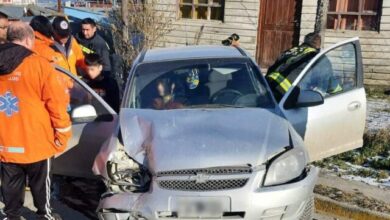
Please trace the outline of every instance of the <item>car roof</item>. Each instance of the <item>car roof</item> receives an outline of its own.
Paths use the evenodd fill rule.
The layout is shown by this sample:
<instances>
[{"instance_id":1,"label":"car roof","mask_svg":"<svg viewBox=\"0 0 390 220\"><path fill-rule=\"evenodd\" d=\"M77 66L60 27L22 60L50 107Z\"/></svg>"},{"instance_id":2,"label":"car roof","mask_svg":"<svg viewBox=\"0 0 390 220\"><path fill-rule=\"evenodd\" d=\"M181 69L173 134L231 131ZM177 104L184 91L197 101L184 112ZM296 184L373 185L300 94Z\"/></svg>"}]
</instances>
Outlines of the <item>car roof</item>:
<instances>
[{"instance_id":1,"label":"car roof","mask_svg":"<svg viewBox=\"0 0 390 220\"><path fill-rule=\"evenodd\" d=\"M190 46L182 47L160 48L148 50L144 53L143 58L139 62L155 62L171 60L180 60L202 58L226 58L245 57L247 56L244 51L240 48L228 46L217 46L214 45L210 46Z\"/></svg>"}]
</instances>

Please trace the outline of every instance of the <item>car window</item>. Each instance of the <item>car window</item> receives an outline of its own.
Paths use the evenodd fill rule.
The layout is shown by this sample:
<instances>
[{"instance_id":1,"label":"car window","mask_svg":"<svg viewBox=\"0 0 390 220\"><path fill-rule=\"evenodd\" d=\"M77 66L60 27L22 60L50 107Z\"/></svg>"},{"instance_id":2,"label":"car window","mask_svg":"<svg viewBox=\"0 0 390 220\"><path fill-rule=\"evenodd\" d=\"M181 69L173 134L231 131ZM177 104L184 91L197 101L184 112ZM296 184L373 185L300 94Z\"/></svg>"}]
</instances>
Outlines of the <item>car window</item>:
<instances>
[{"instance_id":1,"label":"car window","mask_svg":"<svg viewBox=\"0 0 390 220\"><path fill-rule=\"evenodd\" d=\"M208 60L196 60L176 61L160 63L147 63L139 65L136 70L129 90L132 94L129 95L129 107L147 109L165 110L183 108L209 108L232 107L258 107L271 108L275 106L265 86L264 80L260 75L259 71L246 59L210 59Z\"/></svg>"},{"instance_id":2,"label":"car window","mask_svg":"<svg viewBox=\"0 0 390 220\"><path fill-rule=\"evenodd\" d=\"M357 64L355 46L351 43L352 44L347 44L330 51L321 57L310 69L299 84L300 90L312 90L320 92L324 97L327 97L349 91L357 87Z\"/></svg>"},{"instance_id":3,"label":"car window","mask_svg":"<svg viewBox=\"0 0 390 220\"><path fill-rule=\"evenodd\" d=\"M111 114L103 104L78 82L68 78L69 79L69 83L67 83L69 88L70 96L70 104L68 108L68 112L69 114L76 108L85 105L92 105L95 109L98 117L106 116Z\"/></svg>"}]
</instances>

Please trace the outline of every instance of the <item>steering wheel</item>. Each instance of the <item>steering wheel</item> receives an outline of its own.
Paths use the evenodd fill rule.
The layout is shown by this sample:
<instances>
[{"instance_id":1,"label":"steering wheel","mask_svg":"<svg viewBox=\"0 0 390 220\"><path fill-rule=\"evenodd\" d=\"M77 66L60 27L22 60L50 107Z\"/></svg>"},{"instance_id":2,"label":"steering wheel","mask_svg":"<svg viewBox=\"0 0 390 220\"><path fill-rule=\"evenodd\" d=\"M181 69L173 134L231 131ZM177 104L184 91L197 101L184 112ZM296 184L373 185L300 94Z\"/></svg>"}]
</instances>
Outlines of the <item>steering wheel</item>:
<instances>
[{"instance_id":1,"label":"steering wheel","mask_svg":"<svg viewBox=\"0 0 390 220\"><path fill-rule=\"evenodd\" d=\"M211 103L216 104L234 104L235 100L239 97L242 96L242 93L236 90L232 89L222 89L214 94L211 98Z\"/></svg>"}]
</instances>

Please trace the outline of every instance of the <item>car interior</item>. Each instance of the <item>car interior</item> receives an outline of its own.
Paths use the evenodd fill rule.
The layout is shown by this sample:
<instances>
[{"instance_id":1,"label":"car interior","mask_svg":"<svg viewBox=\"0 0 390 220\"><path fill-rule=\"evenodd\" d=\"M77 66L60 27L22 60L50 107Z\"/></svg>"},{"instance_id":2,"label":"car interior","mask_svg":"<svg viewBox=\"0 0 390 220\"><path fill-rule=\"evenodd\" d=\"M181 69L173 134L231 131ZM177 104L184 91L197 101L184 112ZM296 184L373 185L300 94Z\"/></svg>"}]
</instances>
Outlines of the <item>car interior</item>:
<instances>
[{"instance_id":1,"label":"car interior","mask_svg":"<svg viewBox=\"0 0 390 220\"><path fill-rule=\"evenodd\" d=\"M136 98L136 102L135 107L142 108L147 108L154 109L153 105L153 101L160 96L157 87L159 80L168 78L172 82L170 94L173 98L173 102L180 102L185 108L208 107L214 107L218 105L222 107L227 105L237 107L262 107L270 105L269 97L266 94L266 90L259 85L258 78L248 68L247 64L228 64L228 65L212 67L208 65L194 65L171 70L160 75L145 85L140 91ZM190 75L194 78L191 82ZM137 78L141 80L142 76ZM164 109L172 109L168 107Z\"/></svg>"}]
</instances>

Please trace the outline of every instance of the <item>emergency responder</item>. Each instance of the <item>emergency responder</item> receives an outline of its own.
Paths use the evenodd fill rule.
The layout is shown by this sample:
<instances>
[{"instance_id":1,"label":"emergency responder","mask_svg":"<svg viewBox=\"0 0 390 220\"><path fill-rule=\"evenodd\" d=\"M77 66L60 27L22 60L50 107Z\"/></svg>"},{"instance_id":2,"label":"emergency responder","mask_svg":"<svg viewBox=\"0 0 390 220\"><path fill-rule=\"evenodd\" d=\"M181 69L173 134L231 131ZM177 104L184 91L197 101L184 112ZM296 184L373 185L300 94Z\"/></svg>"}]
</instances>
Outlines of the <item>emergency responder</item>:
<instances>
[{"instance_id":1,"label":"emergency responder","mask_svg":"<svg viewBox=\"0 0 390 220\"><path fill-rule=\"evenodd\" d=\"M288 90L298 75L301 71L312 58L317 55L320 49L321 45L321 36L317 33L312 32L305 36L304 42L300 45L296 47L290 49L284 52L268 70L266 78L277 101L280 101L283 96Z\"/></svg>"},{"instance_id":2,"label":"emergency responder","mask_svg":"<svg viewBox=\"0 0 390 220\"><path fill-rule=\"evenodd\" d=\"M8 19L8 15L2 12L0 12L0 44L2 44L6 42L6 36L7 30L9 23Z\"/></svg>"},{"instance_id":3,"label":"emergency responder","mask_svg":"<svg viewBox=\"0 0 390 220\"><path fill-rule=\"evenodd\" d=\"M86 18L81 21L81 32L75 35L75 37L80 45L84 54L90 54L94 53L98 54L101 58L103 62L103 74L106 75L110 74L111 69L110 56L110 49L107 43L97 32L96 22L90 18Z\"/></svg>"},{"instance_id":4,"label":"emergency responder","mask_svg":"<svg viewBox=\"0 0 390 220\"><path fill-rule=\"evenodd\" d=\"M52 38L53 34L53 30L52 25L48 18L38 15L40 16L36 16L31 20L30 25L34 29L35 41L33 52L42 57L46 59L53 65L60 65L60 60L64 59L62 55L56 52L53 48L54 42ZM62 73L59 73L59 78L66 88L70 90L73 86L73 82L71 78ZM70 102L70 98L68 94L67 99L68 104Z\"/></svg>"},{"instance_id":5,"label":"emergency responder","mask_svg":"<svg viewBox=\"0 0 390 220\"><path fill-rule=\"evenodd\" d=\"M57 16L53 21L52 25L53 29L53 34L55 42L52 47L58 54L60 58L57 62L58 65L76 75L82 75L81 73L85 67L84 62L84 56L82 50L80 46L77 42L71 35L70 25L68 21L65 17Z\"/></svg>"},{"instance_id":6,"label":"emergency responder","mask_svg":"<svg viewBox=\"0 0 390 220\"><path fill-rule=\"evenodd\" d=\"M54 43L54 42L52 38L53 34L53 29L51 23L48 18L40 15L36 16L31 20L30 25L33 28L35 37L35 44L33 50L35 53L45 58L50 62L52 63L56 63L62 58L52 47Z\"/></svg>"},{"instance_id":7,"label":"emergency responder","mask_svg":"<svg viewBox=\"0 0 390 220\"><path fill-rule=\"evenodd\" d=\"M50 158L64 150L71 135L71 122L66 110L66 105L64 101L65 89L58 81L54 69L47 60L35 54L31 50L34 44L34 33L30 25L20 22L14 22L9 26L7 37L8 43L0 45L0 125L0 159L2 164L1 175L1 188L4 205L4 212L9 220L21 219L21 210L23 205L27 177L39 219L61 219L59 215L52 213L49 201L50 197Z\"/></svg>"}]
</instances>

